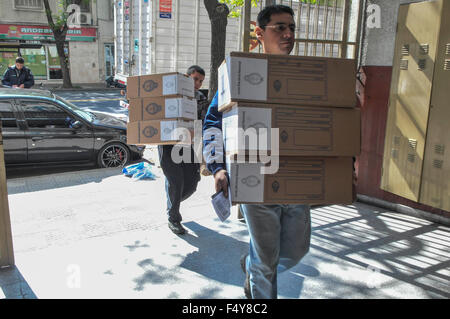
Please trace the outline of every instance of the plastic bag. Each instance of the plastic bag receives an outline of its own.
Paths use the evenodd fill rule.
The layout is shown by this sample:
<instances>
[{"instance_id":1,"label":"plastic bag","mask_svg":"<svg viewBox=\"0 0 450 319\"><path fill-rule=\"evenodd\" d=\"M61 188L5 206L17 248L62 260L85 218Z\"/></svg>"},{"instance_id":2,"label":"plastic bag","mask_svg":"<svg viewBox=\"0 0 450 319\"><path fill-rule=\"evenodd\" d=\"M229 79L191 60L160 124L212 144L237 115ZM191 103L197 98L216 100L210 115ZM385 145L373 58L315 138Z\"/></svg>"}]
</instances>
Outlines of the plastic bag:
<instances>
[{"instance_id":1,"label":"plastic bag","mask_svg":"<svg viewBox=\"0 0 450 319\"><path fill-rule=\"evenodd\" d=\"M151 166L149 163L145 162L139 162L141 163L134 164L127 166L122 169L122 173L126 176L130 177L134 180L150 179L154 180L156 177L152 171L151 170Z\"/></svg>"}]
</instances>

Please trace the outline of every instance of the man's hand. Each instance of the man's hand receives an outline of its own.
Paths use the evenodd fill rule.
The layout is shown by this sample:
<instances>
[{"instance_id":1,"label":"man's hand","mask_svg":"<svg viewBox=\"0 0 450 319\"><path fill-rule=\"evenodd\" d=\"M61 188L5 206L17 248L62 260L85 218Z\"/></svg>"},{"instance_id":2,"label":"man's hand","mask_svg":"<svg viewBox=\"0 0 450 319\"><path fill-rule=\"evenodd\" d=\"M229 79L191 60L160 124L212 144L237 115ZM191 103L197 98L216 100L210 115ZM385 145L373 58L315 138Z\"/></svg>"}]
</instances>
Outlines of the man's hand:
<instances>
[{"instance_id":1,"label":"man's hand","mask_svg":"<svg viewBox=\"0 0 450 319\"><path fill-rule=\"evenodd\" d=\"M12 85L12 88L18 88L18 86L16 85Z\"/></svg>"},{"instance_id":2,"label":"man's hand","mask_svg":"<svg viewBox=\"0 0 450 319\"><path fill-rule=\"evenodd\" d=\"M226 170L222 169L221 169L214 174L216 192L223 191L225 197L228 197L228 181L226 173Z\"/></svg>"},{"instance_id":3,"label":"man's hand","mask_svg":"<svg viewBox=\"0 0 450 319\"><path fill-rule=\"evenodd\" d=\"M22 84L18 87L21 88L25 88L24 85L25 84Z\"/></svg>"}]
</instances>

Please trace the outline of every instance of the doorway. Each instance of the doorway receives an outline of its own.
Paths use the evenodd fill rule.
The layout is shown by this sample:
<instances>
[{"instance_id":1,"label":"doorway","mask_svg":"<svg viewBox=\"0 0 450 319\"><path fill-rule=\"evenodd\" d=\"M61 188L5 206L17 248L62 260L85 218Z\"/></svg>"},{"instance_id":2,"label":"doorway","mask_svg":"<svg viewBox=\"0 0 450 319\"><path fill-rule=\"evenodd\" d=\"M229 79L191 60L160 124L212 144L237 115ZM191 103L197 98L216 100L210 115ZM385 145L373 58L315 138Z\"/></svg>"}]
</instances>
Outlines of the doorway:
<instances>
[{"instance_id":1,"label":"doorway","mask_svg":"<svg viewBox=\"0 0 450 319\"><path fill-rule=\"evenodd\" d=\"M110 43L106 43L105 46L105 78L107 78L114 75L114 44Z\"/></svg>"}]
</instances>

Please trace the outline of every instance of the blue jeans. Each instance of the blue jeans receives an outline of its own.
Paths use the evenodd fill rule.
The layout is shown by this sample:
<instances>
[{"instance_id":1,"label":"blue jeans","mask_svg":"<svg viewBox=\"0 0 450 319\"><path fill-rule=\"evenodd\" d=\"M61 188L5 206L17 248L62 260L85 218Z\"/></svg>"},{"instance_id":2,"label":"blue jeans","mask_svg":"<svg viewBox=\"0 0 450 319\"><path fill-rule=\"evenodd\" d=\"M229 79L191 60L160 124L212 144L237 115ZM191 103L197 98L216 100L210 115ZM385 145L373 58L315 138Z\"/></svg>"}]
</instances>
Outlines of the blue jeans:
<instances>
[{"instance_id":1,"label":"blue jeans","mask_svg":"<svg viewBox=\"0 0 450 319\"><path fill-rule=\"evenodd\" d=\"M241 209L247 224L250 237L250 250L246 260L246 268L250 276L250 288L253 299L277 299L277 272L282 272L296 265L306 254L309 250L310 245L311 229L310 207L306 205L269 205L241 204Z\"/></svg>"},{"instance_id":2,"label":"blue jeans","mask_svg":"<svg viewBox=\"0 0 450 319\"><path fill-rule=\"evenodd\" d=\"M159 145L158 150L161 168L165 176L165 186L167 201L167 210L168 220L172 222L181 222L182 218L180 211L180 204L189 197L196 191L197 185L200 179L200 175L199 171L200 167L199 163L194 163L193 158L191 163L174 163L171 157L171 152L174 145ZM193 154L193 150L191 148L191 154Z\"/></svg>"}]
</instances>

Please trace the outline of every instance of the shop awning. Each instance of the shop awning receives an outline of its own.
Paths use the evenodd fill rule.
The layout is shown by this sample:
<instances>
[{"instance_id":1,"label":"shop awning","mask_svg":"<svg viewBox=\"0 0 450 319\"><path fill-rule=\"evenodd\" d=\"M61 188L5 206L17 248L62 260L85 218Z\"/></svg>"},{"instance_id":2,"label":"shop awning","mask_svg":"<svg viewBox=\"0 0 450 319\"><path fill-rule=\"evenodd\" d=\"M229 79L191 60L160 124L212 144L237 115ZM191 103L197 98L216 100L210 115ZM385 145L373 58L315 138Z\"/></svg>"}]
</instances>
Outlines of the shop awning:
<instances>
[{"instance_id":1,"label":"shop awning","mask_svg":"<svg viewBox=\"0 0 450 319\"><path fill-rule=\"evenodd\" d=\"M31 40L50 40L54 41L52 30L47 26L34 26L26 25L4 24L0 24L0 42L2 38L3 39ZM68 30L66 37L66 41L77 41L90 42L95 41L96 37L96 28L73 28Z\"/></svg>"}]
</instances>

